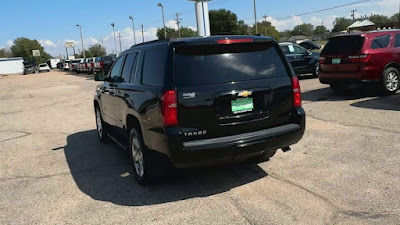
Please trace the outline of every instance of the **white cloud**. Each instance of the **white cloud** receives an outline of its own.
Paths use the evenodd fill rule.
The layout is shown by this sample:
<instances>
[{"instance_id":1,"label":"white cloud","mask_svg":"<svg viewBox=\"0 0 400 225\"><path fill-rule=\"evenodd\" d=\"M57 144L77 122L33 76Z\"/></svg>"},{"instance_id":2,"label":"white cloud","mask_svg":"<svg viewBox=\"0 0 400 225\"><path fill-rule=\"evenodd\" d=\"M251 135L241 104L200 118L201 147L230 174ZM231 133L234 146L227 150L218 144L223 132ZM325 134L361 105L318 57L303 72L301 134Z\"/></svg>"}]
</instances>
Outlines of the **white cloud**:
<instances>
[{"instance_id":1,"label":"white cloud","mask_svg":"<svg viewBox=\"0 0 400 225\"><path fill-rule=\"evenodd\" d=\"M271 17L267 17L267 21L271 22L272 25L276 27L277 30L282 31L288 29L293 29L294 26L304 23L303 22L301 18L302 17L295 16L291 16L293 17L283 20L276 20L276 19Z\"/></svg>"},{"instance_id":2,"label":"white cloud","mask_svg":"<svg viewBox=\"0 0 400 225\"><path fill-rule=\"evenodd\" d=\"M176 30L178 29L178 27L175 20L170 20L166 22L166 27L172 28Z\"/></svg>"},{"instance_id":3,"label":"white cloud","mask_svg":"<svg viewBox=\"0 0 400 225\"><path fill-rule=\"evenodd\" d=\"M11 47L13 45L13 41L11 40L9 40L6 42L9 47Z\"/></svg>"},{"instance_id":4,"label":"white cloud","mask_svg":"<svg viewBox=\"0 0 400 225\"><path fill-rule=\"evenodd\" d=\"M44 47L51 47L55 48L57 45L55 43L50 40L39 40L39 43Z\"/></svg>"}]
</instances>

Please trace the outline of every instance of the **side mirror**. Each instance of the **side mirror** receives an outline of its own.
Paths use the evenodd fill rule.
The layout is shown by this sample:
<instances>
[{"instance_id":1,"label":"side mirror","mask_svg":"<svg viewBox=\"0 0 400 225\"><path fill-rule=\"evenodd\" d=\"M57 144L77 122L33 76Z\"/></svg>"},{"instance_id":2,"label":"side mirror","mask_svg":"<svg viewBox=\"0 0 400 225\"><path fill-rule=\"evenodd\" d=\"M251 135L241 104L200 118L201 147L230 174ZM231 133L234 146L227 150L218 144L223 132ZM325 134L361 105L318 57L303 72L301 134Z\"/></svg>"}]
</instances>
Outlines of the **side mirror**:
<instances>
[{"instance_id":1,"label":"side mirror","mask_svg":"<svg viewBox=\"0 0 400 225\"><path fill-rule=\"evenodd\" d=\"M307 51L307 53L309 56L313 54L311 51Z\"/></svg>"},{"instance_id":2,"label":"side mirror","mask_svg":"<svg viewBox=\"0 0 400 225\"><path fill-rule=\"evenodd\" d=\"M94 80L97 81L108 81L108 77L103 73L96 73L94 77Z\"/></svg>"}]
</instances>

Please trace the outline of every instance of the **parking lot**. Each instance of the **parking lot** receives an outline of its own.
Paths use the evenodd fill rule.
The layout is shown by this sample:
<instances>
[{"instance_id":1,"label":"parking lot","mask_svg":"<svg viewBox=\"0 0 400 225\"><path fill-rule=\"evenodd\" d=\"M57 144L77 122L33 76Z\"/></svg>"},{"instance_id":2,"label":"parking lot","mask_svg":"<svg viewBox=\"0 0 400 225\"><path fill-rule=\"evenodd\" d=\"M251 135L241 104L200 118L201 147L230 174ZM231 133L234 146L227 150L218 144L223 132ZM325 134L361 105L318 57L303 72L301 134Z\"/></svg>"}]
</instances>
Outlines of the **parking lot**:
<instances>
[{"instance_id":1,"label":"parking lot","mask_svg":"<svg viewBox=\"0 0 400 225\"><path fill-rule=\"evenodd\" d=\"M116 223L155 224L400 224L400 93L393 96L382 96L374 91L362 91L354 89L342 95L335 94L327 85L323 85L315 78L302 78L303 106L307 113L307 130L301 142L291 147L292 151L285 153L279 151L270 161L256 165L242 164L180 170L171 174L168 183L147 187L139 186L129 173L130 163L126 153L114 144L101 144L97 138L93 107L93 94L97 83L92 76L57 71L23 76L0 76L0 224L112 224Z\"/></svg>"}]
</instances>

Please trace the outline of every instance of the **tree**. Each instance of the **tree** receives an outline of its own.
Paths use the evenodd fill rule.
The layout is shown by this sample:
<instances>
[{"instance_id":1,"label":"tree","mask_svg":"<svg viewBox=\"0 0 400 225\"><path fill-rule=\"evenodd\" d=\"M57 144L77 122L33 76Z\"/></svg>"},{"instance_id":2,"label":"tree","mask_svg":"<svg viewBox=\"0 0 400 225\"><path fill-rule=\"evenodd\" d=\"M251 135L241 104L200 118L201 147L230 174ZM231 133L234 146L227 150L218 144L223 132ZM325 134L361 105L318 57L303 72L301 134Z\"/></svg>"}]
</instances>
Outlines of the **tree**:
<instances>
[{"instance_id":1,"label":"tree","mask_svg":"<svg viewBox=\"0 0 400 225\"><path fill-rule=\"evenodd\" d=\"M187 37L192 37L197 36L196 32L192 29L187 27L181 27L180 29L180 33L182 38ZM179 38L179 34L178 31L172 28L167 27L167 36L171 38ZM157 31L156 36L157 36L159 40L161 40L165 39L165 37L164 28L158 28Z\"/></svg>"},{"instance_id":2,"label":"tree","mask_svg":"<svg viewBox=\"0 0 400 225\"><path fill-rule=\"evenodd\" d=\"M31 61L37 63L42 63L51 58L51 57L48 53L44 51L44 49L41 45L37 40L33 40L26 38L22 37L14 40L13 45L11 48L12 55L15 57L22 57L26 61ZM36 57L33 56L32 50L39 50L40 52L40 56Z\"/></svg>"},{"instance_id":3,"label":"tree","mask_svg":"<svg viewBox=\"0 0 400 225\"><path fill-rule=\"evenodd\" d=\"M378 26L389 23L391 22L391 18L390 20L389 17L384 15L373 15L368 19L377 25Z\"/></svg>"},{"instance_id":4,"label":"tree","mask_svg":"<svg viewBox=\"0 0 400 225\"><path fill-rule=\"evenodd\" d=\"M350 19L348 19L344 17L338 17L338 19L337 17L333 23L334 26L332 32L340 32L344 30L348 30L347 29L351 24L351 23Z\"/></svg>"},{"instance_id":5,"label":"tree","mask_svg":"<svg viewBox=\"0 0 400 225\"><path fill-rule=\"evenodd\" d=\"M314 31L314 34L325 34L327 31L328 33L328 31L325 26L321 25L318 26L317 25Z\"/></svg>"},{"instance_id":6,"label":"tree","mask_svg":"<svg viewBox=\"0 0 400 225\"><path fill-rule=\"evenodd\" d=\"M220 9L218 10L210 10L209 13L210 23L211 35L216 35L237 34L237 32L244 30L239 28L239 24L238 20L237 15L229 10L224 9Z\"/></svg>"},{"instance_id":7,"label":"tree","mask_svg":"<svg viewBox=\"0 0 400 225\"><path fill-rule=\"evenodd\" d=\"M259 22L257 23L258 29L258 31L261 35L273 37L278 40L279 38L279 33L274 26L272 26L270 22L262 21L264 22L259 23ZM252 33L254 34L256 33L254 24L252 28Z\"/></svg>"},{"instance_id":8,"label":"tree","mask_svg":"<svg viewBox=\"0 0 400 225\"><path fill-rule=\"evenodd\" d=\"M106 49L100 44L96 44L92 46L88 49L88 52L91 58L92 57L97 57L104 56L108 53L106 53ZM85 53L86 55L86 52Z\"/></svg>"},{"instance_id":9,"label":"tree","mask_svg":"<svg viewBox=\"0 0 400 225\"><path fill-rule=\"evenodd\" d=\"M313 33L314 28L312 24L308 23L305 23L295 26L292 32L292 35L302 35L311 36Z\"/></svg>"},{"instance_id":10,"label":"tree","mask_svg":"<svg viewBox=\"0 0 400 225\"><path fill-rule=\"evenodd\" d=\"M0 50L0 58L9 58L13 56L11 51L9 49L3 48L1 49Z\"/></svg>"},{"instance_id":11,"label":"tree","mask_svg":"<svg viewBox=\"0 0 400 225\"><path fill-rule=\"evenodd\" d=\"M285 31L279 32L279 35L280 39L286 39L290 37L292 32L293 31L287 30L283 30Z\"/></svg>"},{"instance_id":12,"label":"tree","mask_svg":"<svg viewBox=\"0 0 400 225\"><path fill-rule=\"evenodd\" d=\"M390 17L390 21L395 22L399 22L399 13L397 13L395 14Z\"/></svg>"}]
</instances>

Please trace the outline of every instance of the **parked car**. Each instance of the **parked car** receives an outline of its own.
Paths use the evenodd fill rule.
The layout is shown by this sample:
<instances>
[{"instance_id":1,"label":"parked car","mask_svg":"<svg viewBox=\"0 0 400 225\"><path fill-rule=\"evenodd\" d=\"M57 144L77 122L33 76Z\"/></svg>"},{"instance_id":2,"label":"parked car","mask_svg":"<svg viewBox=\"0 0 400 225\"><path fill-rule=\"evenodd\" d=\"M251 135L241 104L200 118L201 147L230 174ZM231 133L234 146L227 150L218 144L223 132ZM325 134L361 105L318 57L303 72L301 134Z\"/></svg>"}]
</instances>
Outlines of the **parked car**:
<instances>
[{"instance_id":1,"label":"parked car","mask_svg":"<svg viewBox=\"0 0 400 225\"><path fill-rule=\"evenodd\" d=\"M65 70L70 70L71 68L71 60L64 60L62 64L62 69Z\"/></svg>"},{"instance_id":2,"label":"parked car","mask_svg":"<svg viewBox=\"0 0 400 225\"><path fill-rule=\"evenodd\" d=\"M86 63L86 72L89 74L94 72L94 69L95 57L91 57L93 58L87 58Z\"/></svg>"},{"instance_id":3,"label":"parked car","mask_svg":"<svg viewBox=\"0 0 400 225\"><path fill-rule=\"evenodd\" d=\"M85 72L86 72L87 68L87 59L85 58L79 63L78 64L78 68L77 73L79 74Z\"/></svg>"},{"instance_id":4,"label":"parked car","mask_svg":"<svg viewBox=\"0 0 400 225\"><path fill-rule=\"evenodd\" d=\"M31 62L29 62L25 61L24 63L23 61L24 66L24 70L23 74L25 75L29 74L36 73L36 68L35 63Z\"/></svg>"},{"instance_id":5,"label":"parked car","mask_svg":"<svg viewBox=\"0 0 400 225\"><path fill-rule=\"evenodd\" d=\"M109 70L110 70L111 66L115 60L116 56L114 55L107 55L109 56L104 56L96 58L95 67L95 72L98 73L108 74Z\"/></svg>"},{"instance_id":6,"label":"parked car","mask_svg":"<svg viewBox=\"0 0 400 225\"><path fill-rule=\"evenodd\" d=\"M292 71L279 46L272 38L257 36L214 36L201 38L191 38L151 42L134 46L120 55L114 63L108 75L103 79L100 74L95 74L95 79L106 81L97 87L94 96L94 105L98 137L102 142L110 138L130 153L134 175L141 184L155 182L163 172L164 161L170 162L176 167L190 167L255 159L265 161L275 154L277 149L290 150L289 146L295 144L302 138L305 127L305 113L301 105L301 97L299 81Z\"/></svg>"},{"instance_id":7,"label":"parked car","mask_svg":"<svg viewBox=\"0 0 400 225\"><path fill-rule=\"evenodd\" d=\"M364 33L340 35L330 39L322 51L321 56L319 61L320 65L320 70L319 79L321 83L329 84L334 91L341 91L347 89L350 84L357 84L374 82L379 84L386 93L393 94L399 90L400 51L400 30L383 30Z\"/></svg>"},{"instance_id":8,"label":"parked car","mask_svg":"<svg viewBox=\"0 0 400 225\"><path fill-rule=\"evenodd\" d=\"M63 63L61 62L60 62L56 64L56 68L58 69L62 69L62 67Z\"/></svg>"},{"instance_id":9,"label":"parked car","mask_svg":"<svg viewBox=\"0 0 400 225\"><path fill-rule=\"evenodd\" d=\"M317 50L321 49L321 45L316 43L312 41L303 41L305 42L301 42L299 45L304 48L308 50Z\"/></svg>"},{"instance_id":10,"label":"parked car","mask_svg":"<svg viewBox=\"0 0 400 225\"><path fill-rule=\"evenodd\" d=\"M46 63L41 63L43 64L39 64L37 71L40 73L41 72L50 72L50 68L48 64Z\"/></svg>"},{"instance_id":11,"label":"parked car","mask_svg":"<svg viewBox=\"0 0 400 225\"><path fill-rule=\"evenodd\" d=\"M319 66L319 55L320 54L309 51L306 49L296 44L294 44L290 42L282 42L284 43L279 43L280 47L290 62L294 71L296 75L309 74L313 74L314 76L318 76Z\"/></svg>"},{"instance_id":12,"label":"parked car","mask_svg":"<svg viewBox=\"0 0 400 225\"><path fill-rule=\"evenodd\" d=\"M71 60L71 70L77 72L78 70L79 63L81 63L83 59L73 59L75 60Z\"/></svg>"}]
</instances>

